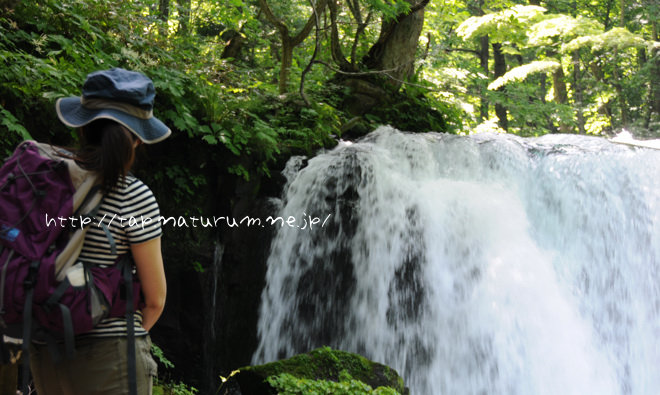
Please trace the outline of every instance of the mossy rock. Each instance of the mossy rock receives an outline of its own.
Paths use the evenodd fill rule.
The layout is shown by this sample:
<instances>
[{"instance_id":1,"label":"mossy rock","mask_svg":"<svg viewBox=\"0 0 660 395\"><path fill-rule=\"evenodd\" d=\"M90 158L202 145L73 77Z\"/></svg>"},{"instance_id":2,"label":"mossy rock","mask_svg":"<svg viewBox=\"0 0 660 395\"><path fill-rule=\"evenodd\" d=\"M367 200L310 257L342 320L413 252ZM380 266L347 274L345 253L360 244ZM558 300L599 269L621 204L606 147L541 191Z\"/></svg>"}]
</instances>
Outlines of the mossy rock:
<instances>
[{"instance_id":1,"label":"mossy rock","mask_svg":"<svg viewBox=\"0 0 660 395\"><path fill-rule=\"evenodd\" d=\"M328 347L324 347L291 358L262 365L244 367L235 372L231 377L219 390L217 394L228 395L299 394L315 393L320 394L410 394L405 386L403 380L395 370L385 365L371 361L359 355L343 351L333 350Z\"/></svg>"}]
</instances>

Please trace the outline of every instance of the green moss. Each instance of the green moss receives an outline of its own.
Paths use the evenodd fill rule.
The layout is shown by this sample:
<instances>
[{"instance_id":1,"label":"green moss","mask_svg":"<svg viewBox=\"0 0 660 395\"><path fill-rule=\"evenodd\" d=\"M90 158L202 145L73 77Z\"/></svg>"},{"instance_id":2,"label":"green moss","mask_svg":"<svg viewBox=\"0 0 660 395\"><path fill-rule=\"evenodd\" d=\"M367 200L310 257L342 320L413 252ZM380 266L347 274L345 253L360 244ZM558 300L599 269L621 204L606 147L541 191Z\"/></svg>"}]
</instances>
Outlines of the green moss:
<instances>
[{"instance_id":1,"label":"green moss","mask_svg":"<svg viewBox=\"0 0 660 395\"><path fill-rule=\"evenodd\" d=\"M257 366L251 366L240 369L242 375L253 380L257 377L266 382L275 392L285 394L306 393L361 394L400 394L407 393L403 380L396 371L384 365L371 361L360 355L338 350L333 350L329 347L322 347L305 354L301 354L288 359Z\"/></svg>"},{"instance_id":2,"label":"green moss","mask_svg":"<svg viewBox=\"0 0 660 395\"><path fill-rule=\"evenodd\" d=\"M317 394L350 395L375 394L382 395L397 395L401 393L392 388L381 386L375 389L359 380L355 380L346 373L341 375L341 379L337 382L328 380L312 380L303 378L299 378L287 373L283 373L276 376L269 376L267 379L268 383L276 390L278 394L286 395L301 394L308 394L312 393Z\"/></svg>"}]
</instances>

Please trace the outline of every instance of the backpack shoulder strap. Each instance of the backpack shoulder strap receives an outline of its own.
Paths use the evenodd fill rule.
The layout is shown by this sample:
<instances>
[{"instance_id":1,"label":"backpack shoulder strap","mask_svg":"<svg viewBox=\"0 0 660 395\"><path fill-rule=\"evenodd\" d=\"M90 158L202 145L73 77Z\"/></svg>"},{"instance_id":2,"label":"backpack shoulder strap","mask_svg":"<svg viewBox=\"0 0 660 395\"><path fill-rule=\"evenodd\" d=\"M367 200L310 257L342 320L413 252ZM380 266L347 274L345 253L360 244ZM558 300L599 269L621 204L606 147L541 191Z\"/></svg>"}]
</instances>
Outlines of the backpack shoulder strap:
<instances>
[{"instance_id":1,"label":"backpack shoulder strap","mask_svg":"<svg viewBox=\"0 0 660 395\"><path fill-rule=\"evenodd\" d=\"M72 153L62 148L45 143L33 142L37 147L41 155L50 159L62 162L66 164L71 182L75 191L72 204L74 216L90 217L95 215L102 201L103 195L99 184L97 175L94 172L86 170L80 167L73 158ZM84 239L88 226L78 228L73 233L64 249L58 254L55 264L55 271L57 280L62 281L66 275L67 269L75 263L82 249Z\"/></svg>"},{"instance_id":2,"label":"backpack shoulder strap","mask_svg":"<svg viewBox=\"0 0 660 395\"><path fill-rule=\"evenodd\" d=\"M102 195L99 188L96 186L89 191L85 199L87 202L79 206L76 216L89 218L90 222L85 226L79 227L71 234L70 238L65 247L61 250L56 259L55 264L56 281L62 281L66 276L67 270L75 264L84 244L84 239L88 229L100 206L102 201ZM114 246L114 241L110 232L105 229L104 230L109 239L111 246Z\"/></svg>"},{"instance_id":3,"label":"backpack shoulder strap","mask_svg":"<svg viewBox=\"0 0 660 395\"><path fill-rule=\"evenodd\" d=\"M70 178L75 191L73 199L73 212L81 211L81 206L87 199L88 194L94 186L98 184L98 178L95 173L81 168L72 157L72 153L65 149L44 143L33 142L38 148L42 156L55 160L64 162L67 166ZM102 197L98 192L98 201L89 201L88 208L94 207Z\"/></svg>"}]
</instances>

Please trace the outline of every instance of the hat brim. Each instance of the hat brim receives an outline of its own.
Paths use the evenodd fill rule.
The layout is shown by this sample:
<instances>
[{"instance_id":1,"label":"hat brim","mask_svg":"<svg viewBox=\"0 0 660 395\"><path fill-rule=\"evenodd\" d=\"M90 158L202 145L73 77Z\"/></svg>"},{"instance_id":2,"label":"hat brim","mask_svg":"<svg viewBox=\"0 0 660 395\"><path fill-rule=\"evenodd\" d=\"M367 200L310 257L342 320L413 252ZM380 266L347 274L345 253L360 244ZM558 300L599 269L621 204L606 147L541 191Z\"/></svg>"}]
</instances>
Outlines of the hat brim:
<instances>
[{"instance_id":1,"label":"hat brim","mask_svg":"<svg viewBox=\"0 0 660 395\"><path fill-rule=\"evenodd\" d=\"M82 127L97 119L111 119L123 125L138 137L144 143L151 144L159 142L167 138L171 134L171 130L161 121L153 116L148 119L141 119L116 109L90 109L82 106L80 97L70 97L58 99L56 103L56 109L59 119L66 125L72 127Z\"/></svg>"}]
</instances>

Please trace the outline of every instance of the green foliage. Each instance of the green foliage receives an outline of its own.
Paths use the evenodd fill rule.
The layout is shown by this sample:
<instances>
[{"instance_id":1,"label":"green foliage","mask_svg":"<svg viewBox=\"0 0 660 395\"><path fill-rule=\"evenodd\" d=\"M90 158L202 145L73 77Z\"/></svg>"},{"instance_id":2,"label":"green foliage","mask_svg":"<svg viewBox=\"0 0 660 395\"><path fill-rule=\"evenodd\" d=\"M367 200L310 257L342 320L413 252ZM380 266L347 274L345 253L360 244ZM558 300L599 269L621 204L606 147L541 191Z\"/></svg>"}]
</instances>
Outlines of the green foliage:
<instances>
[{"instance_id":1,"label":"green foliage","mask_svg":"<svg viewBox=\"0 0 660 395\"><path fill-rule=\"evenodd\" d=\"M78 0L56 1L52 0L36 4L22 4L0 17L0 68L0 101L2 116L0 131L7 130L12 140L4 139L0 148L8 153L19 140L30 137L69 145L76 135L56 120L52 105L58 97L78 95L86 74L94 70L118 66L142 71L153 79L157 91L155 115L174 130L173 138L181 146L206 147L207 156L196 158L197 167L191 166L187 157L175 154L170 162L148 172L145 176L157 189L164 188L181 214L182 203L195 201L208 184L204 170L205 163L221 159L226 172L246 179L271 173L269 168L280 156L295 152L312 153L315 149L333 144L332 135L339 135L343 115L328 103L317 84L311 85L310 94L314 99L313 108L305 108L292 100L277 97L275 84L267 83L266 70L273 63L271 57L257 48L252 49L259 66L221 59L225 43L221 37L195 36L162 36L160 22L152 13L154 1L118 2L99 0L91 2ZM236 1L226 9L215 3L201 2L190 16L201 23L203 18L223 26L221 30L242 30L256 38L255 46L271 44L262 38L263 25L255 17L257 13L253 6ZM186 211L199 211L204 205L184 205Z\"/></svg>"},{"instance_id":2,"label":"green foliage","mask_svg":"<svg viewBox=\"0 0 660 395\"><path fill-rule=\"evenodd\" d=\"M568 15L556 15L550 14L531 26L528 33L528 44L531 46L554 46L556 40L565 41L577 37L600 33L603 29L603 25L592 19L580 16L576 18Z\"/></svg>"},{"instance_id":3,"label":"green foliage","mask_svg":"<svg viewBox=\"0 0 660 395\"><path fill-rule=\"evenodd\" d=\"M161 365L166 368L173 368L174 364L166 358L163 351L160 347L155 344L152 344L151 351L152 354Z\"/></svg>"},{"instance_id":4,"label":"green foliage","mask_svg":"<svg viewBox=\"0 0 660 395\"><path fill-rule=\"evenodd\" d=\"M476 92L482 104L486 101L490 108L485 119L493 119L493 104L504 106L508 112L509 131L526 135L562 131L583 132L597 134L611 133L616 128L651 124L652 119L660 119L660 114L654 114L652 80L658 76L646 54L655 53L649 40L639 33L623 27L610 28L611 20L598 21L576 3L571 7L554 2L546 5L553 12L545 14L542 8L517 5L484 15L471 17L463 21L456 30L458 36L471 43L478 44L477 40L487 34L490 42L501 43L505 57L506 73L498 78L487 76L475 78L466 93L457 95L462 103L471 103L471 91ZM459 63L478 76L476 63ZM483 81L489 81L487 92Z\"/></svg>"},{"instance_id":5,"label":"green foliage","mask_svg":"<svg viewBox=\"0 0 660 395\"><path fill-rule=\"evenodd\" d=\"M536 61L520 66L514 68L510 70L501 77L498 78L488 85L488 90L496 90L509 83L515 81L522 81L530 75L534 73L547 72L552 71L561 66L556 60L545 60L543 61Z\"/></svg>"},{"instance_id":6,"label":"green foliage","mask_svg":"<svg viewBox=\"0 0 660 395\"><path fill-rule=\"evenodd\" d=\"M153 388L153 395L194 395L198 393L198 390L183 383L165 383L157 382Z\"/></svg>"},{"instance_id":7,"label":"green foliage","mask_svg":"<svg viewBox=\"0 0 660 395\"><path fill-rule=\"evenodd\" d=\"M173 382L170 380L162 380L157 377L153 390L153 395L194 395L198 393L198 390L181 382ZM170 369L174 368L174 364L166 358L161 348L152 343L151 352L153 356L160 364L160 365L166 369Z\"/></svg>"},{"instance_id":8,"label":"green foliage","mask_svg":"<svg viewBox=\"0 0 660 395\"><path fill-rule=\"evenodd\" d=\"M520 42L526 40L526 28L529 22L534 20L546 10L538 6L528 6L516 5L509 9L478 17L471 17L462 23L457 29L458 35L466 40L487 35L494 42Z\"/></svg>"},{"instance_id":9,"label":"green foliage","mask_svg":"<svg viewBox=\"0 0 660 395\"><path fill-rule=\"evenodd\" d=\"M322 394L345 395L363 395L367 394L380 395L397 395L400 393L389 387L379 387L375 389L361 381L353 379L344 369L338 382L327 380L315 380L304 378L299 378L290 374L286 373L268 377L267 381L279 394L286 395Z\"/></svg>"},{"instance_id":10,"label":"green foliage","mask_svg":"<svg viewBox=\"0 0 660 395\"><path fill-rule=\"evenodd\" d=\"M562 52L569 52L577 50L584 47L589 48L593 51L608 50L624 50L630 48L641 48L649 45L643 38L623 28L616 27L608 31L596 34L578 37L562 46Z\"/></svg>"},{"instance_id":11,"label":"green foliage","mask_svg":"<svg viewBox=\"0 0 660 395\"><path fill-rule=\"evenodd\" d=\"M383 0L366 0L367 5L369 9L382 13L384 20L390 20L396 18L400 14L405 14L410 11L410 3L404 0L385 1Z\"/></svg>"},{"instance_id":12,"label":"green foliage","mask_svg":"<svg viewBox=\"0 0 660 395\"><path fill-rule=\"evenodd\" d=\"M7 138L9 140L17 142L21 140L31 139L32 139L31 135L23 126L18 119L17 119L8 111L1 106L0 107L0 125L7 130L10 134L3 133ZM4 148L11 148L11 146L7 146L9 147ZM20 140L16 141L18 137Z\"/></svg>"},{"instance_id":13,"label":"green foliage","mask_svg":"<svg viewBox=\"0 0 660 395\"><path fill-rule=\"evenodd\" d=\"M221 157L227 172L248 179L256 175L270 174L270 166L280 158L294 152L311 153L318 148L332 146L334 137L341 136L341 126L353 117L338 109L340 92L330 88L328 69L317 65L307 76L306 91L311 95L312 107L303 106L293 93L280 98L275 79L279 69L279 39L276 30L263 17L256 2L234 0L226 4L213 1L197 1L187 10L176 4L166 27L156 14L157 1L114 2L107 0L52 0L36 3L24 3L0 16L1 100L3 119L0 128L19 140L27 136L59 142L73 140L72 134L56 122L51 106L55 98L77 94L87 72L116 65L141 70L153 78L158 90L156 115L173 128L176 135L186 135L181 141L195 141L213 152L205 161ZM583 1L543 3L546 8L499 0L487 1L481 10L472 2L452 0L427 5L422 45L427 45L429 50L415 84L406 87L393 103L364 116L369 128L384 122L409 130L446 130L463 133L481 122L480 102L499 103L512 103L513 93L530 92L533 96L509 106L510 118L526 118L528 113L547 113L553 107L545 99L554 87L538 74L552 71L556 59L562 66L574 115L598 102L605 107L590 113L608 119L607 128L616 126L620 103L629 102L631 117L648 117L650 84L655 75L649 59L657 50L649 46L650 24L637 23L658 14L658 6L626 8L626 28L611 28L620 3L614 2L611 9ZM363 0L356 2L338 1L338 35L340 48L356 66L379 36L380 20L388 21L410 10L410 1ZM482 35L488 35L491 42L501 42L507 58L508 73L498 81L482 73L475 57L464 52L443 52L470 42L473 46ZM301 28L309 13L309 2L302 0L268 3L293 31ZM292 82L294 88L313 50L314 41L310 38L294 51ZM197 170L188 170L192 183L176 182L174 196L183 201L204 187ZM229 40L240 35L248 43L235 59L222 59L222 52ZM582 67L574 73L582 89L581 103L574 102L574 81L569 81L575 63ZM621 86L614 98L603 102L603 93L613 86ZM331 63L328 45L323 44L319 58ZM508 94L487 92L488 83L492 88L506 85ZM188 31L183 32L181 23L187 16ZM578 64L569 59L575 52L580 56ZM357 38L359 17L365 23ZM645 63L633 58L643 52ZM239 158L250 156L249 164ZM542 131L546 125L533 124ZM419 107L433 111L413 111ZM615 99L625 94L624 102ZM521 113L511 111L515 106Z\"/></svg>"}]
</instances>

